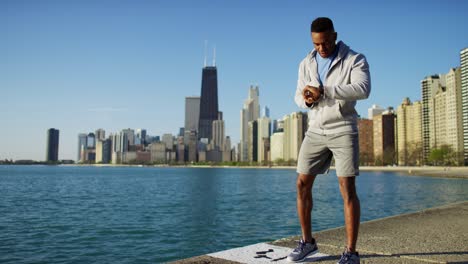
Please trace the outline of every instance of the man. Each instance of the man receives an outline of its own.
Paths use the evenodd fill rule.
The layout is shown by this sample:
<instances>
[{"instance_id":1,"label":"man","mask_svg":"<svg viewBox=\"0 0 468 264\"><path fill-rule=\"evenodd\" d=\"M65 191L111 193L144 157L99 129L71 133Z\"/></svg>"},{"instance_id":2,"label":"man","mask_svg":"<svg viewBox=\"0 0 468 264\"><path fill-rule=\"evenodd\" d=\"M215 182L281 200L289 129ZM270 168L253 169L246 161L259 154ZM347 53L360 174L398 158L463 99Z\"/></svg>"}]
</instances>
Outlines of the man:
<instances>
[{"instance_id":1,"label":"man","mask_svg":"<svg viewBox=\"0 0 468 264\"><path fill-rule=\"evenodd\" d=\"M311 25L311 35L314 48L300 64L298 82L295 98L296 103L301 107L309 109L309 126L299 152L297 170L298 174L297 183L297 209L302 231L302 237L297 248L293 250L288 257L289 261L297 262L318 251L316 242L312 235L311 224L312 196L312 188L316 175L327 173L333 157L335 162L339 185L344 204L344 211L347 240L346 248L338 264L361 263L356 247L360 217L360 203L356 193L355 184L355 177L359 175L359 147L357 129L357 113L355 109L356 100L365 99L370 95L370 77L368 64L364 56L352 50L341 41L336 44L337 36L332 22L329 18L321 17L314 20Z\"/></svg>"}]
</instances>

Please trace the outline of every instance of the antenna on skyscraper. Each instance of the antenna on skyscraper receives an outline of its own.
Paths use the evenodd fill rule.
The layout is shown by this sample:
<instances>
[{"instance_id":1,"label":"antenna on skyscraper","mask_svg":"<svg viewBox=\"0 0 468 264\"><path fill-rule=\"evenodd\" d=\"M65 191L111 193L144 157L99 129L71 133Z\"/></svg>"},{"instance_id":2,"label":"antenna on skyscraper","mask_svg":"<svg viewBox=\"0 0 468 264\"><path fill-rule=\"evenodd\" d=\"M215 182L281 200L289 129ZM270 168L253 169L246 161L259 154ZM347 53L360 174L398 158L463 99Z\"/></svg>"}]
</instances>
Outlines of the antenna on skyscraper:
<instances>
[{"instance_id":1,"label":"antenna on skyscraper","mask_svg":"<svg viewBox=\"0 0 468 264\"><path fill-rule=\"evenodd\" d=\"M205 52L204 57L204 67L208 66L207 65L207 40L205 40L205 49L204 54Z\"/></svg>"},{"instance_id":2,"label":"antenna on skyscraper","mask_svg":"<svg viewBox=\"0 0 468 264\"><path fill-rule=\"evenodd\" d=\"M217 66L216 65L215 61L216 63L216 46L214 46L213 62L213 67Z\"/></svg>"}]
</instances>

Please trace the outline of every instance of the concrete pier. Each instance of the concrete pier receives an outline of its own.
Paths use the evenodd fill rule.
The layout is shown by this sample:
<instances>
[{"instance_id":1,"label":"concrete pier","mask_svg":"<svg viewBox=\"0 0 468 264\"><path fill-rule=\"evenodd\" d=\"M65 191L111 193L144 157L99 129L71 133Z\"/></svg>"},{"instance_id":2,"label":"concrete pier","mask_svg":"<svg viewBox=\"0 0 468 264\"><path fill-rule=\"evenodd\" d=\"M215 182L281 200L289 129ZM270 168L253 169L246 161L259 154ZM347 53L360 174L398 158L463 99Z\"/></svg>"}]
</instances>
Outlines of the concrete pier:
<instances>
[{"instance_id":1,"label":"concrete pier","mask_svg":"<svg viewBox=\"0 0 468 264\"><path fill-rule=\"evenodd\" d=\"M395 216L361 223L358 244L358 250L361 256L361 263L468 263L468 201L425 210L419 212ZM284 258L290 250L296 246L299 236L257 244L176 261L172 263L287 263ZM309 257L303 262L336 263L339 259L345 245L345 229L341 227L315 233L314 236L318 243L320 254ZM256 254L261 251L270 251L262 254ZM258 257L263 255L267 257Z\"/></svg>"}]
</instances>

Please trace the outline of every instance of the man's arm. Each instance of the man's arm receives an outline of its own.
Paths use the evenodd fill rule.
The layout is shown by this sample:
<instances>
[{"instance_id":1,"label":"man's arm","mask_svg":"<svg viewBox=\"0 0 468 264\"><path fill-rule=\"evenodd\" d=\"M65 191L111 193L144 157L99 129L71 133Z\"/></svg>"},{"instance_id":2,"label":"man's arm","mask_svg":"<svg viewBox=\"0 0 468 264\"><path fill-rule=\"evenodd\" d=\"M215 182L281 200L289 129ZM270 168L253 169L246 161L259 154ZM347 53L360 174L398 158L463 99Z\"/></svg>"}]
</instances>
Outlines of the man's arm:
<instances>
[{"instance_id":1,"label":"man's arm","mask_svg":"<svg viewBox=\"0 0 468 264\"><path fill-rule=\"evenodd\" d=\"M368 98L371 90L371 85L369 67L368 63L363 55L359 54L356 58L353 66L351 72L351 83L346 85L324 86L325 97L329 98L342 100L349 101L359 100Z\"/></svg>"},{"instance_id":2,"label":"man's arm","mask_svg":"<svg viewBox=\"0 0 468 264\"><path fill-rule=\"evenodd\" d=\"M295 96L295 101L298 106L302 108L308 109L313 108L314 104L314 103L309 104L305 102L304 95L304 89L307 85L317 87L319 87L318 81L313 83L310 79L309 73L308 72L306 60L304 60L300 63L299 68L298 79L296 91Z\"/></svg>"}]
</instances>

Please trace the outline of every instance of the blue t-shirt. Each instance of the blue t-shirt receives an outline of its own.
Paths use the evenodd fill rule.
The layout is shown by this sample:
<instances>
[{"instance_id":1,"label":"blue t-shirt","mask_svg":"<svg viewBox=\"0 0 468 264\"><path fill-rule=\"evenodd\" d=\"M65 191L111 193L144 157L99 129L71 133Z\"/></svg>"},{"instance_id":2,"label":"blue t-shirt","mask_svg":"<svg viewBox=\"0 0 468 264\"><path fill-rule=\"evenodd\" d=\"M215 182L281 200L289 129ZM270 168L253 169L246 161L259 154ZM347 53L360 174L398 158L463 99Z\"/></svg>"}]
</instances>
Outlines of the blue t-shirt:
<instances>
[{"instance_id":1,"label":"blue t-shirt","mask_svg":"<svg viewBox=\"0 0 468 264\"><path fill-rule=\"evenodd\" d=\"M330 67L338 52L339 46L340 45L337 45L333 54L330 56L326 58L321 57L318 52L316 53L315 57L317 64L317 69L321 86L326 82L326 77L330 68Z\"/></svg>"}]
</instances>

